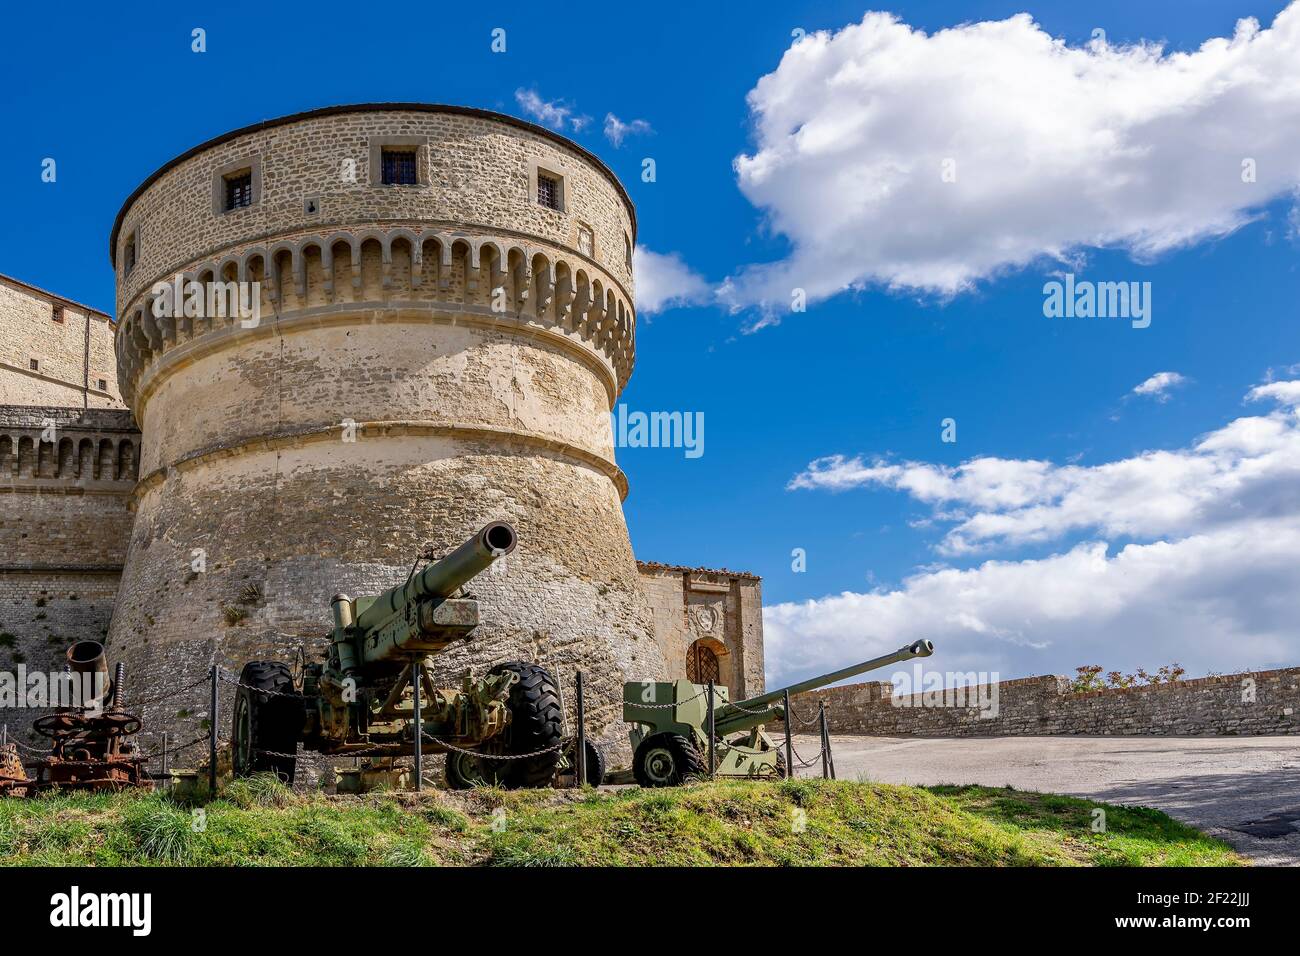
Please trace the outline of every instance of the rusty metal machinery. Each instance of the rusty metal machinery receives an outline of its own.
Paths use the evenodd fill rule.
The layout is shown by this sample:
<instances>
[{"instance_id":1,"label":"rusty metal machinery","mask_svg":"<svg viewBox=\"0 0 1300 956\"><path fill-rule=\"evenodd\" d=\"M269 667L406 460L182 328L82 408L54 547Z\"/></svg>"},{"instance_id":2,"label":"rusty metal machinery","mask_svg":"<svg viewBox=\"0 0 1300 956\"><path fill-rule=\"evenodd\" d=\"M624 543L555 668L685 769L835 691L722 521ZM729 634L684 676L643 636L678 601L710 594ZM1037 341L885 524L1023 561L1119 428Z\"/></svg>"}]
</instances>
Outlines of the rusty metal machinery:
<instances>
[{"instance_id":1,"label":"rusty metal machinery","mask_svg":"<svg viewBox=\"0 0 1300 956\"><path fill-rule=\"evenodd\" d=\"M93 693L74 705L40 717L32 724L35 732L50 740L51 748L42 758L26 761L31 780L25 785L28 796L49 789L109 790L150 784L143 766L147 758L138 752L129 739L141 729L141 718L125 711L125 668L119 661L112 681L107 680L108 666L103 646L96 641L78 641L67 652L68 665L73 674L90 676L86 683L95 688Z\"/></svg>"},{"instance_id":2,"label":"rusty metal machinery","mask_svg":"<svg viewBox=\"0 0 1300 956\"><path fill-rule=\"evenodd\" d=\"M0 797L7 796L15 796L20 797L26 795L30 781L26 774L25 768L18 754L16 743L0 743Z\"/></svg>"}]
</instances>

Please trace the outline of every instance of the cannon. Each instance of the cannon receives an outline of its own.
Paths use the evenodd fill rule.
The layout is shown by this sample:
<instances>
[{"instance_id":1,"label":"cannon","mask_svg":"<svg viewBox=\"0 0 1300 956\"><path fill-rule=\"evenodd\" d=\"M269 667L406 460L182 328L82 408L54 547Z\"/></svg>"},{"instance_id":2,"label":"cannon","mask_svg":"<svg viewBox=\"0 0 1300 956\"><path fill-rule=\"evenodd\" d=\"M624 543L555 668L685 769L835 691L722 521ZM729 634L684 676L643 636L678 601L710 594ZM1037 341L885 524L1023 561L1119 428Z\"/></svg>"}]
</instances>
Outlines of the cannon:
<instances>
[{"instance_id":1,"label":"cannon","mask_svg":"<svg viewBox=\"0 0 1300 956\"><path fill-rule=\"evenodd\" d=\"M633 725L629 733L633 752L632 778L643 787L676 786L692 778L708 778L709 710L708 687L685 680L670 682L629 682L624 685L623 719ZM759 778L785 775L787 770L782 752L763 729L768 720L785 717L782 701L787 692L792 695L820 688L875 669L933 653L933 643L921 639L894 652L738 702L729 702L726 686L713 687L713 730L716 767L712 769L717 776Z\"/></svg>"},{"instance_id":2,"label":"cannon","mask_svg":"<svg viewBox=\"0 0 1300 956\"><path fill-rule=\"evenodd\" d=\"M24 788L29 796L53 789L112 790L152 784L144 769L146 758L137 751L130 738L141 729L141 719L125 710L125 665L117 663L110 681L105 648L97 641L85 640L72 643L66 654L69 673L66 688L71 696L74 687L82 689L78 699L33 721L33 731L50 740L51 748L43 757L25 763L31 778ZM17 790L23 786L15 782L10 788Z\"/></svg>"},{"instance_id":3,"label":"cannon","mask_svg":"<svg viewBox=\"0 0 1300 956\"><path fill-rule=\"evenodd\" d=\"M232 768L237 777L269 771L292 784L298 747L330 756L365 756L369 769L395 783L400 776L393 759L418 753L447 753L446 770L450 786L464 787L484 779L509 787L549 785L560 761L562 712L555 680L542 666L524 662L501 663L477 680L466 675L458 688L436 688L427 670L430 657L472 638L480 617L477 600L456 593L491 564L516 549L518 537L508 522L492 521L449 554L435 561L427 549L417 558L405 582L375 596L352 598L340 593L331 600L333 626L322 660L305 664L296 680L287 662L254 660L242 668L233 709ZM480 755L523 758L489 761Z\"/></svg>"}]
</instances>

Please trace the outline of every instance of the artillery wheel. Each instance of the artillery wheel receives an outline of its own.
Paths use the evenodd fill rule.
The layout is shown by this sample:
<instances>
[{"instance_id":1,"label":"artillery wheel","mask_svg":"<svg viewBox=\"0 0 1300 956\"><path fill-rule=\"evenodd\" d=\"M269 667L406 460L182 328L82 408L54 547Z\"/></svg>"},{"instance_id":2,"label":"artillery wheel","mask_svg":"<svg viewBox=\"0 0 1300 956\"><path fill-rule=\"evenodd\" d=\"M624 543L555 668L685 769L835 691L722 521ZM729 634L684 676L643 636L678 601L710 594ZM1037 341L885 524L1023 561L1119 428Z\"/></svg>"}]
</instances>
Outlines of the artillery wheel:
<instances>
[{"instance_id":1,"label":"artillery wheel","mask_svg":"<svg viewBox=\"0 0 1300 956\"><path fill-rule=\"evenodd\" d=\"M271 772L288 784L293 783L297 758L275 755L296 753L303 720L301 700L278 695L294 694L295 690L289 666L282 662L248 662L241 672L233 712L232 741L232 767L235 777L246 777L256 773Z\"/></svg>"},{"instance_id":2,"label":"artillery wheel","mask_svg":"<svg viewBox=\"0 0 1300 956\"><path fill-rule=\"evenodd\" d=\"M606 760L602 751L588 737L585 741L586 763L586 784L595 787L601 786L604 780L606 769ZM565 742L564 753L567 766L559 772L563 776L576 777L577 768L576 749L577 737L568 737Z\"/></svg>"},{"instance_id":3,"label":"artillery wheel","mask_svg":"<svg viewBox=\"0 0 1300 956\"><path fill-rule=\"evenodd\" d=\"M457 751L447 751L445 765L445 777L448 788L454 790L464 790L483 785L486 781L480 769L480 762L478 757L474 755Z\"/></svg>"},{"instance_id":4,"label":"artillery wheel","mask_svg":"<svg viewBox=\"0 0 1300 956\"><path fill-rule=\"evenodd\" d=\"M511 716L509 725L502 734L486 742L480 749L484 754L508 756L548 751L529 758L506 760L480 759L479 770L486 782L511 788L551 786L560 758L559 744L562 740L562 712L555 681L542 666L521 662L507 662L492 668L489 674L514 673L518 678L509 691L508 705Z\"/></svg>"},{"instance_id":5,"label":"artillery wheel","mask_svg":"<svg viewBox=\"0 0 1300 956\"><path fill-rule=\"evenodd\" d=\"M638 784L646 788L655 787L677 786L692 778L704 778L708 776L708 769L704 760L696 749L684 736L668 733L660 733L647 738L638 746L633 759L633 771Z\"/></svg>"}]
</instances>

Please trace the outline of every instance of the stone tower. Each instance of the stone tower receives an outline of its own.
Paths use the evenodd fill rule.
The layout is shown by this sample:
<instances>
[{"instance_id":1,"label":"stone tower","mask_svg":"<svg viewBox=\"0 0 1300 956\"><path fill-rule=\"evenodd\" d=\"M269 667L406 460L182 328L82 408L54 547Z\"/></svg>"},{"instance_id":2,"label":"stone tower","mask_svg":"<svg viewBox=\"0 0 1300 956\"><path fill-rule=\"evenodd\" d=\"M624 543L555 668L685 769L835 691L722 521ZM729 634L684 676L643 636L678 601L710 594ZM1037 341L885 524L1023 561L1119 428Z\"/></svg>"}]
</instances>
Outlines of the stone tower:
<instances>
[{"instance_id":1,"label":"stone tower","mask_svg":"<svg viewBox=\"0 0 1300 956\"><path fill-rule=\"evenodd\" d=\"M143 433L133 528L109 636L110 655L126 660L142 698L199 680L212 660L236 670L248 659L314 655L323 645L332 593L370 594L403 580L421 544L447 551L491 519L508 519L520 533L520 546L501 566L472 583L485 619L476 642L438 662L444 677L514 658L545 662L569 688L576 669L586 671L593 722L610 742L623 738L620 682L664 673L621 508L628 482L614 461L609 412L632 370L635 338L631 262L636 226L633 205L614 175L594 155L548 130L494 112L423 104L378 104L314 110L228 133L190 150L150 176L126 201L111 231L119 321L116 343L119 386ZM203 689L145 710L148 727L194 737L208 708ZM222 291L242 291L255 309L220 315ZM207 299L167 296L159 283L177 283Z\"/></svg>"}]
</instances>

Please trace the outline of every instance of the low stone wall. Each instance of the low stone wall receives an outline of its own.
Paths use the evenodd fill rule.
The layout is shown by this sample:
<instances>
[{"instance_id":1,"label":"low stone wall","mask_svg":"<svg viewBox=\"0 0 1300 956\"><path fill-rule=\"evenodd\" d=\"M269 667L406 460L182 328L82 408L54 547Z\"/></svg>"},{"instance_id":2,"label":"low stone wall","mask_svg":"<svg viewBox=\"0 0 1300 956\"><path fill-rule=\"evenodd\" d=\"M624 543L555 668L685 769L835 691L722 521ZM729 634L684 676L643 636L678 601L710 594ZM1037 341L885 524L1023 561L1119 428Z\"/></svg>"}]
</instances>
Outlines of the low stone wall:
<instances>
[{"instance_id":1,"label":"low stone wall","mask_svg":"<svg viewBox=\"0 0 1300 956\"><path fill-rule=\"evenodd\" d=\"M1061 676L1044 676L895 698L889 682L871 682L834 687L797 696L791 701L797 723L815 717L820 702L825 702L830 733L884 736L1128 735L1137 736L1264 735L1300 733L1300 668L1283 669L1195 679L1165 684L1073 693L1068 679Z\"/></svg>"}]
</instances>

